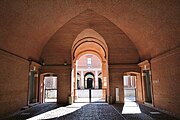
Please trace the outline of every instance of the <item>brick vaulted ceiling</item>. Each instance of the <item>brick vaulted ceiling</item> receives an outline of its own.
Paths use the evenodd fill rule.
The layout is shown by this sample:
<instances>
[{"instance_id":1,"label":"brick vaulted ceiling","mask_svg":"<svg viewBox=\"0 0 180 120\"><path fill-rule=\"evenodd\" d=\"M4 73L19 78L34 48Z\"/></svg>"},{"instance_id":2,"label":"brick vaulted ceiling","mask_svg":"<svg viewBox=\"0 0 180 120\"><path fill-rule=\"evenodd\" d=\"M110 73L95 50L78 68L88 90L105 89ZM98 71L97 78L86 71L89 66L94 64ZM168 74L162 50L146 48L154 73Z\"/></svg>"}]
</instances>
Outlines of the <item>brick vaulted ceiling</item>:
<instances>
[{"instance_id":1,"label":"brick vaulted ceiling","mask_svg":"<svg viewBox=\"0 0 180 120\"><path fill-rule=\"evenodd\" d=\"M46 57L45 51L48 50L48 46L52 46L52 41L59 41L60 45L57 51L54 48L54 52L59 52L63 55L65 51L69 56L65 55L60 62L63 62L64 59L70 59L70 51L74 40L81 31L87 28L95 29L105 40L109 49L110 63L116 63L120 62L131 63L135 63L139 62L139 56L141 60L149 59L161 54L169 50L174 49L180 46L180 0L50 0L0 0L0 48L9 52L16 54L25 58L31 58L38 61L40 57ZM127 53L132 57L122 56L122 51ZM115 55L120 56L116 61L113 59ZM55 63L55 60L50 62Z\"/></svg>"}]
</instances>

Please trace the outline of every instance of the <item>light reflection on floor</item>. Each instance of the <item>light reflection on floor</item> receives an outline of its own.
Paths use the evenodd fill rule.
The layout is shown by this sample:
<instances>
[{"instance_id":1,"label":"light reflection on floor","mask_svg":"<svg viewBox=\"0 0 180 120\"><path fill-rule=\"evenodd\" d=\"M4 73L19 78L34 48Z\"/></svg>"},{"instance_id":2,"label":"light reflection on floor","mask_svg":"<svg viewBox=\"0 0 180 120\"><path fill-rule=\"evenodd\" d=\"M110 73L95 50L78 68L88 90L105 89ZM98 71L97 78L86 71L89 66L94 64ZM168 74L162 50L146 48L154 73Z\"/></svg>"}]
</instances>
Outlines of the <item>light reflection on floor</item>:
<instances>
[{"instance_id":1,"label":"light reflection on floor","mask_svg":"<svg viewBox=\"0 0 180 120\"><path fill-rule=\"evenodd\" d=\"M125 103L123 107L122 114L140 114L141 112L141 111L138 104L135 102L134 98L128 97L130 98L126 97L128 98L125 98L124 102L125 100Z\"/></svg>"},{"instance_id":2,"label":"light reflection on floor","mask_svg":"<svg viewBox=\"0 0 180 120\"><path fill-rule=\"evenodd\" d=\"M105 99L101 98L91 98L91 102L105 102ZM76 98L78 99L74 101L77 102L81 102L79 103L83 102L81 103L85 102L89 102L89 98Z\"/></svg>"},{"instance_id":3,"label":"light reflection on floor","mask_svg":"<svg viewBox=\"0 0 180 120\"><path fill-rule=\"evenodd\" d=\"M57 102L57 99L45 99L45 102Z\"/></svg>"},{"instance_id":4,"label":"light reflection on floor","mask_svg":"<svg viewBox=\"0 0 180 120\"><path fill-rule=\"evenodd\" d=\"M69 114L73 112L74 112L79 109L83 106L89 104L87 103L72 103L74 104L64 107L60 107L56 109L49 111L33 117L26 120L34 120L49 119L55 118Z\"/></svg>"}]
</instances>

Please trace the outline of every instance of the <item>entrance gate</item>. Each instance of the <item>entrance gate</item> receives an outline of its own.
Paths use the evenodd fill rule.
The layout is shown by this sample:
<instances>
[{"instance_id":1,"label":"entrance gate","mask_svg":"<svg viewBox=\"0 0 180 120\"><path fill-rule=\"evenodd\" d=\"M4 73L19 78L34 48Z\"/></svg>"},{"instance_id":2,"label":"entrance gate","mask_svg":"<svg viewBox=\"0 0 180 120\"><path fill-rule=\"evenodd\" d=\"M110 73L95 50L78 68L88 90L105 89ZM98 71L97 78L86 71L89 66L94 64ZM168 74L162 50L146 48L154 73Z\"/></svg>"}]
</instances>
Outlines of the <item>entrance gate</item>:
<instances>
[{"instance_id":1,"label":"entrance gate","mask_svg":"<svg viewBox=\"0 0 180 120\"><path fill-rule=\"evenodd\" d=\"M105 89L75 89L76 95L76 96L75 102L79 102L92 103L90 102L96 103L100 103L107 102L107 90Z\"/></svg>"}]
</instances>

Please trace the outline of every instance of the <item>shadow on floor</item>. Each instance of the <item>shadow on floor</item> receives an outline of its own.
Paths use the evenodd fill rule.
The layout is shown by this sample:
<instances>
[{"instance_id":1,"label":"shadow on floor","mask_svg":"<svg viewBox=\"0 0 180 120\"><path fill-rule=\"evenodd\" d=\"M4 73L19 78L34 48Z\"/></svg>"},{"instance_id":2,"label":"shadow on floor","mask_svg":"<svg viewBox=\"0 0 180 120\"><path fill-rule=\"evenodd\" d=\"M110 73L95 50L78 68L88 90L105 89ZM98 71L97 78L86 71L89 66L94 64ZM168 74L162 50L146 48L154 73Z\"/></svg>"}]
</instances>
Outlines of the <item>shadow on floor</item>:
<instances>
[{"instance_id":1,"label":"shadow on floor","mask_svg":"<svg viewBox=\"0 0 180 120\"><path fill-rule=\"evenodd\" d=\"M150 107L146 106L142 104L139 104L135 103L138 105L140 112L141 113L133 113L132 110L133 112L133 107L138 107L136 106L131 106L131 103L130 106L129 113L123 113L123 109L124 109L126 103L124 104L114 104L112 105L118 112L122 114L123 117L127 120L178 120L180 119L176 118L175 117L162 112Z\"/></svg>"},{"instance_id":2,"label":"shadow on floor","mask_svg":"<svg viewBox=\"0 0 180 120\"><path fill-rule=\"evenodd\" d=\"M38 115L49 111L60 107L62 106L66 106L62 104L52 103L54 102L50 102L48 103L38 104L29 108L28 108L24 110L22 110L10 115L3 118L0 118L0 120L25 120L34 116L37 116Z\"/></svg>"},{"instance_id":3,"label":"shadow on floor","mask_svg":"<svg viewBox=\"0 0 180 120\"><path fill-rule=\"evenodd\" d=\"M135 103L136 104L126 104L128 105L122 104L116 104L110 105L106 103L75 103L71 105L66 106L58 105L54 103L46 103L44 104L40 104L24 111L16 114L5 119L6 120L26 120L24 119L31 120L177 120L179 119L169 115L168 115L152 108L148 107L147 106ZM124 107L137 107L140 109L140 113L132 113L132 111L136 111L136 109L130 109L125 113L123 113L123 111Z\"/></svg>"}]
</instances>

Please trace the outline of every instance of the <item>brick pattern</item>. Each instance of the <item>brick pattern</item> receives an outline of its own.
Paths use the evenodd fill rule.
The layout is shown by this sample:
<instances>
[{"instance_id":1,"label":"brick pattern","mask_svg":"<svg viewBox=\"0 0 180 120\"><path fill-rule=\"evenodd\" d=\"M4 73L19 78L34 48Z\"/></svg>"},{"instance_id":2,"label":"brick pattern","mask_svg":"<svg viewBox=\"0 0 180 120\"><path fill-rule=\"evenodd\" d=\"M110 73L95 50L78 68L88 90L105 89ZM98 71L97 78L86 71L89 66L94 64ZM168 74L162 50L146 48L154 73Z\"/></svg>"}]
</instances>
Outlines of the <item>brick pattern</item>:
<instances>
[{"instance_id":1,"label":"brick pattern","mask_svg":"<svg viewBox=\"0 0 180 120\"><path fill-rule=\"evenodd\" d=\"M179 99L180 99L179 93L180 89L179 84L180 86L180 64L179 59L180 61L180 50L179 48L174 51L171 51L157 58L151 60L152 74L153 89L154 95L154 106L174 113L178 115L180 115L180 103Z\"/></svg>"},{"instance_id":2,"label":"brick pattern","mask_svg":"<svg viewBox=\"0 0 180 120\"><path fill-rule=\"evenodd\" d=\"M108 0L104 1L90 0L85 1L83 0L73 1L75 0L65 1L39 1L34 0L30 1L0 1L0 20L1 28L0 37L1 35L0 47L11 52L15 53L24 57L31 57L38 60L39 56L45 45L58 29L62 28L67 22L72 20L76 16L81 14L84 10L90 9L94 11L98 14L103 16L112 22L116 26L124 31L123 36L128 36L132 40L141 56L141 59L147 59L152 56L156 56L166 51L174 48L179 46L179 36L178 32L180 23L179 16L179 6L180 2L177 0L173 1L166 1L168 2L150 0L146 1L117 0L117 1ZM103 29L108 32L112 32L106 26L107 24L103 21L99 21L99 25L106 24L101 27L97 27L97 31ZM73 22L73 26L84 24L84 21L79 20L78 22ZM73 29L73 31L67 32L67 36L74 33L78 29ZM93 28L97 26L97 25L93 23L89 23L88 27L89 26ZM105 34L99 33L103 36L113 36L110 34ZM92 16L88 19L93 21L94 17ZM117 43L113 39L109 39L113 43ZM121 37L119 37L117 41L121 41ZM64 33L65 31L60 32Z\"/></svg>"},{"instance_id":3,"label":"brick pattern","mask_svg":"<svg viewBox=\"0 0 180 120\"><path fill-rule=\"evenodd\" d=\"M101 63L100 59L96 56L92 54L91 53L90 57L87 56L89 55L84 55L79 58L78 63L78 67L81 68L88 68L87 62L87 58L92 58L91 59L91 63L90 67L93 68L101 68Z\"/></svg>"},{"instance_id":4,"label":"brick pattern","mask_svg":"<svg viewBox=\"0 0 180 120\"><path fill-rule=\"evenodd\" d=\"M71 64L71 53L71 48L73 43L76 38L84 29L89 28L93 29L94 30L102 36L105 40L108 47L108 53L109 63L138 63L139 59L139 55L137 50L134 45L131 41L118 27L113 24L107 19L104 17L97 14L97 13L90 10L86 10L81 14L77 16L72 19L56 32L56 34L49 41L44 48L42 53L42 57L45 61L47 63L52 64L63 63L65 58L69 64L70 62ZM96 37L96 34L93 36ZM88 35L88 31L86 34Z\"/></svg>"},{"instance_id":5,"label":"brick pattern","mask_svg":"<svg viewBox=\"0 0 180 120\"><path fill-rule=\"evenodd\" d=\"M27 105L28 86L28 78L29 68L29 64L27 61L17 57L11 55L2 51L0 51L0 61L1 65L0 76L1 74L0 81L0 116L4 116L5 115L16 111Z\"/></svg>"},{"instance_id":6,"label":"brick pattern","mask_svg":"<svg viewBox=\"0 0 180 120\"><path fill-rule=\"evenodd\" d=\"M136 79L137 77L136 84L136 100L141 103L143 103L143 92L142 83L141 74L139 73L140 74L136 74Z\"/></svg>"},{"instance_id":7,"label":"brick pattern","mask_svg":"<svg viewBox=\"0 0 180 120\"><path fill-rule=\"evenodd\" d=\"M150 59L170 50L176 48L180 45L178 32L180 23L179 17L180 3L178 0L164 2L151 0L147 1L138 1L124 0L114 1L110 0L92 1L93 0L86 1L82 0L76 1L41 1L34 0L30 1L0 1L0 34L1 38L0 43L0 48L16 54L26 58L31 58L38 61L41 56L47 64L63 64L65 59L71 65L71 48L74 40L80 32L87 28L91 28L99 33L105 40L109 49L109 64L128 63L138 63L141 57L141 60ZM1 69L0 73L1 77L0 85L1 89L1 98L0 102L1 109L0 113L4 114L16 110L25 105L27 101L28 79L28 62L2 52L1 51L0 56ZM173 54L164 56L161 60L152 59L152 73L154 96L154 102L155 106L174 112L179 115L179 84L179 51ZM67 102L67 97L70 93L70 78L71 68L52 67L44 68L46 72L52 71L51 70L59 76L59 91L63 92L58 94L59 102ZM114 96L114 88L117 86L122 86L122 75L124 68L109 68L110 84L110 90L112 95Z\"/></svg>"}]
</instances>

